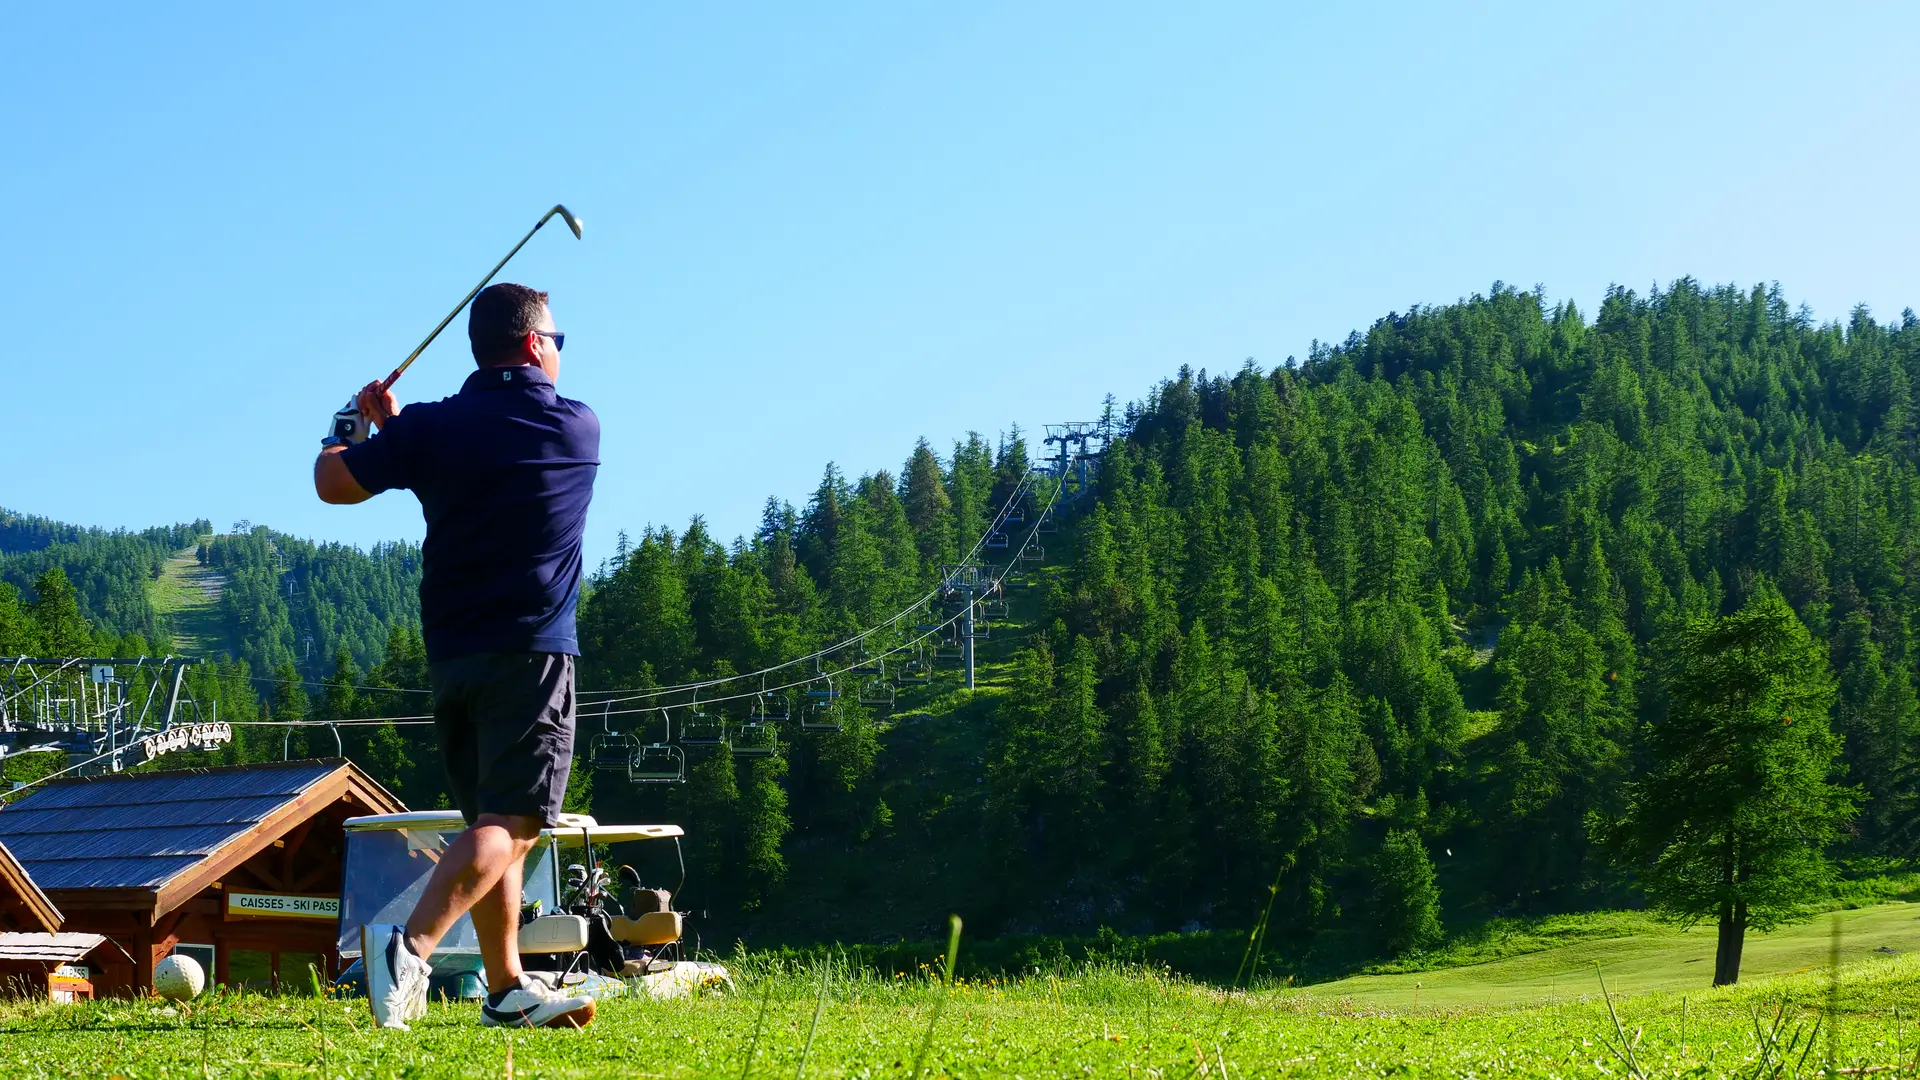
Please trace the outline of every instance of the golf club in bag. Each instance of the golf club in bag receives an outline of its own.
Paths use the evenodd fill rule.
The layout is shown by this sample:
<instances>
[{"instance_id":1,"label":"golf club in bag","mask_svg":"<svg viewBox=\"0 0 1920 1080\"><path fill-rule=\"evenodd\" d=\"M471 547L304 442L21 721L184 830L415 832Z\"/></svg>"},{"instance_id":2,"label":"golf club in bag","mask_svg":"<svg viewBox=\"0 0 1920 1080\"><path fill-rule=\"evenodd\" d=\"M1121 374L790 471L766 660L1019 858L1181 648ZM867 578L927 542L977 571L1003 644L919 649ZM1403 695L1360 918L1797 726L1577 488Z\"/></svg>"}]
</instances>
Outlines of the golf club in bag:
<instances>
[{"instance_id":1,"label":"golf club in bag","mask_svg":"<svg viewBox=\"0 0 1920 1080\"><path fill-rule=\"evenodd\" d=\"M578 240L582 237L582 222L563 205L554 205L529 231L487 274L392 372L380 385L381 392L388 390L418 357L513 257L553 216L560 216ZM330 436L340 441L351 442L364 433L361 428L366 422L359 412L356 395L334 417Z\"/></svg>"}]
</instances>

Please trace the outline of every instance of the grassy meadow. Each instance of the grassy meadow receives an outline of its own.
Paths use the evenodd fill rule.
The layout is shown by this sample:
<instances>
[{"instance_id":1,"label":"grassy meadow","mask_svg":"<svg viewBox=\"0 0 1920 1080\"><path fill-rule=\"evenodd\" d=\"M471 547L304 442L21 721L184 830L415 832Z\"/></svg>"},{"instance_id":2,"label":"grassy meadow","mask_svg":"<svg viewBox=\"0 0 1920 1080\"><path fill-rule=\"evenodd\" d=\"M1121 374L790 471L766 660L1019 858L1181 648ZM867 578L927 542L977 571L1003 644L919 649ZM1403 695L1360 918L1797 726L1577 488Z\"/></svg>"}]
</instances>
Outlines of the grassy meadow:
<instances>
[{"instance_id":1,"label":"grassy meadow","mask_svg":"<svg viewBox=\"0 0 1920 1080\"><path fill-rule=\"evenodd\" d=\"M1747 979L1738 987L1713 991L1697 957L1712 939L1698 933L1641 929L1452 968L1363 976L1307 987L1271 985L1230 992L1143 966L1095 963L1007 978L963 979L949 990L928 971L884 974L833 962L797 964L761 957L737 958L738 995L669 1002L615 999L587 1031L505 1032L481 1029L471 1005L436 1005L411 1033L371 1031L364 1002L232 994L208 997L183 1010L155 1002L106 1001L67 1007L17 1001L0 1004L0 1075L12 1080L46 1077L910 1077L970 1077L1042 1077L1489 1076L1813 1076L1831 1066L1835 1075L1913 1075L1920 1050L1920 904L1886 904L1843 913L1840 979L1826 965L1832 941L1829 916L1749 939ZM1601 995L1595 964L1610 979L1611 1003Z\"/></svg>"}]
</instances>

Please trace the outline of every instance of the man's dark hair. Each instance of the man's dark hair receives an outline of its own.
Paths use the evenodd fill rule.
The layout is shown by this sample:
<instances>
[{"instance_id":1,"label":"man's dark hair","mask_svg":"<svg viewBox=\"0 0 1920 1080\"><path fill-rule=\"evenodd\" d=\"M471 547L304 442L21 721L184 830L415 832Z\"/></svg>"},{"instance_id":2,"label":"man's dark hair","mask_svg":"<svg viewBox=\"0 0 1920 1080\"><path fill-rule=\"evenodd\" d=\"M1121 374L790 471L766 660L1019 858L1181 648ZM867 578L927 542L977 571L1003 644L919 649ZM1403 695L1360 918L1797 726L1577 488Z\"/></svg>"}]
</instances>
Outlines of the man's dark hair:
<instances>
[{"instance_id":1,"label":"man's dark hair","mask_svg":"<svg viewBox=\"0 0 1920 1080\"><path fill-rule=\"evenodd\" d=\"M523 363L520 346L529 332L539 329L542 312L548 300L548 293L513 283L496 283L480 292L471 303L468 331L472 353L477 364L482 367Z\"/></svg>"}]
</instances>

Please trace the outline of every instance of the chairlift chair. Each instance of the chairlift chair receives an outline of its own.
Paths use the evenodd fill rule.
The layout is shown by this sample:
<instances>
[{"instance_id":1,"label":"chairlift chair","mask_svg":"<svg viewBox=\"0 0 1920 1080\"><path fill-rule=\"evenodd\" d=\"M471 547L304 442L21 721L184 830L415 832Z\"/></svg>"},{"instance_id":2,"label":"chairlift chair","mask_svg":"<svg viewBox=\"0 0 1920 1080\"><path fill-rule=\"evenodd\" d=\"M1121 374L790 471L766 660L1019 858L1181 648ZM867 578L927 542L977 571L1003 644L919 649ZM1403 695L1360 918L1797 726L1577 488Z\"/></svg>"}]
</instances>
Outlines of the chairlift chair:
<instances>
[{"instance_id":1,"label":"chairlift chair","mask_svg":"<svg viewBox=\"0 0 1920 1080\"><path fill-rule=\"evenodd\" d=\"M597 772L614 773L629 773L640 752L641 745L636 737L630 734L603 733L592 738L589 747L589 759L592 769Z\"/></svg>"},{"instance_id":2,"label":"chairlift chair","mask_svg":"<svg viewBox=\"0 0 1920 1080\"><path fill-rule=\"evenodd\" d=\"M694 712L682 722L679 743L684 746L709 747L726 746L728 741L726 725L722 719L707 715L703 712Z\"/></svg>"},{"instance_id":3,"label":"chairlift chair","mask_svg":"<svg viewBox=\"0 0 1920 1080\"><path fill-rule=\"evenodd\" d=\"M923 656L918 655L904 664L900 678L903 683L923 684L931 681L933 672L930 662Z\"/></svg>"},{"instance_id":4,"label":"chairlift chair","mask_svg":"<svg viewBox=\"0 0 1920 1080\"><path fill-rule=\"evenodd\" d=\"M1044 550L1037 544L1031 544L1021 550L1018 557L1020 561L1032 563L1041 562L1044 558Z\"/></svg>"},{"instance_id":5,"label":"chairlift chair","mask_svg":"<svg viewBox=\"0 0 1920 1080\"><path fill-rule=\"evenodd\" d=\"M803 711L799 725L802 732L837 732L843 730L843 723L837 701L830 699L823 699L815 702Z\"/></svg>"},{"instance_id":6,"label":"chairlift chair","mask_svg":"<svg viewBox=\"0 0 1920 1080\"><path fill-rule=\"evenodd\" d=\"M764 693L757 696L749 714L749 721L762 724L784 722L791 717L790 707L784 697L771 699Z\"/></svg>"},{"instance_id":7,"label":"chairlift chair","mask_svg":"<svg viewBox=\"0 0 1920 1080\"><path fill-rule=\"evenodd\" d=\"M733 757L765 757L773 755L779 748L777 732L773 725L748 721L740 725L727 746Z\"/></svg>"},{"instance_id":8,"label":"chairlift chair","mask_svg":"<svg viewBox=\"0 0 1920 1080\"><path fill-rule=\"evenodd\" d=\"M588 745L588 760L591 768L596 772L625 773L630 771L639 752L640 740L631 733L616 733L610 727L610 702L603 705L603 731L593 736Z\"/></svg>"},{"instance_id":9,"label":"chairlift chair","mask_svg":"<svg viewBox=\"0 0 1920 1080\"><path fill-rule=\"evenodd\" d=\"M988 534L984 546L989 550L1005 550L1008 546L1008 539L1003 532L995 531Z\"/></svg>"},{"instance_id":10,"label":"chairlift chair","mask_svg":"<svg viewBox=\"0 0 1920 1080\"><path fill-rule=\"evenodd\" d=\"M869 706L890 707L896 702L896 688L894 684L884 679L878 679L861 687L858 700L861 704Z\"/></svg>"},{"instance_id":11,"label":"chairlift chair","mask_svg":"<svg viewBox=\"0 0 1920 1080\"><path fill-rule=\"evenodd\" d=\"M830 702L837 699L841 693L835 686L830 675L824 680L824 686L816 684L809 685L805 692L807 697L812 700Z\"/></svg>"},{"instance_id":12,"label":"chairlift chair","mask_svg":"<svg viewBox=\"0 0 1920 1080\"><path fill-rule=\"evenodd\" d=\"M641 745L629 771L630 782L637 784L666 783L683 783L687 780L686 758L684 752L680 747L665 743Z\"/></svg>"}]
</instances>

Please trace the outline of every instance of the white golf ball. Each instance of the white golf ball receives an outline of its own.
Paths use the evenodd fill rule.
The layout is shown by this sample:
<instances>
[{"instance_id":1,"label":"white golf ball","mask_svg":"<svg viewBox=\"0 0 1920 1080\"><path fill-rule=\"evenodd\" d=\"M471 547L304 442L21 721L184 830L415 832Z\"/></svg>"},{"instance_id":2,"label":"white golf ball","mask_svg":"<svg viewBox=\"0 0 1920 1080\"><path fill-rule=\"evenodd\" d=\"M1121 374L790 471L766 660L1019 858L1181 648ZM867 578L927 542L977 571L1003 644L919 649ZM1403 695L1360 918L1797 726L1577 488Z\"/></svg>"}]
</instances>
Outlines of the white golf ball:
<instances>
[{"instance_id":1,"label":"white golf ball","mask_svg":"<svg viewBox=\"0 0 1920 1080\"><path fill-rule=\"evenodd\" d=\"M154 968L153 987L156 994L165 999L175 1001L185 1001L196 997L205 989L206 981L204 971L196 960L187 955L175 954L165 958Z\"/></svg>"}]
</instances>

